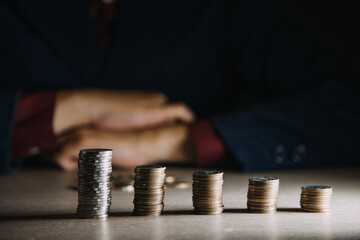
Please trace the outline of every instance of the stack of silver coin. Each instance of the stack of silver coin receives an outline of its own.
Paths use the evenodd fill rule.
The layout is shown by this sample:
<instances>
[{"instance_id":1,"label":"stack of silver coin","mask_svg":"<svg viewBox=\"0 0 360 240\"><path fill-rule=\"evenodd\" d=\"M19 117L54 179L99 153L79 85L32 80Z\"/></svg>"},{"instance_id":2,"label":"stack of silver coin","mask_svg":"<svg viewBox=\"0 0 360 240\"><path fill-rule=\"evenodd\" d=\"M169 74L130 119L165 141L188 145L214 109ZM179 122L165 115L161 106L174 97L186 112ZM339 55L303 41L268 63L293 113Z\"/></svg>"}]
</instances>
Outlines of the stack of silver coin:
<instances>
[{"instance_id":1,"label":"stack of silver coin","mask_svg":"<svg viewBox=\"0 0 360 240\"><path fill-rule=\"evenodd\" d=\"M313 212L326 212L330 210L330 206L332 194L332 188L329 186L313 185L315 186L304 186L301 188L302 190L300 203L301 207L304 211Z\"/></svg>"},{"instance_id":2,"label":"stack of silver coin","mask_svg":"<svg viewBox=\"0 0 360 240\"><path fill-rule=\"evenodd\" d=\"M139 215L144 216L149 215L156 216L161 215L164 207L164 192L165 174L166 167L157 165L143 165L135 167L134 193L134 206L133 215Z\"/></svg>"},{"instance_id":3,"label":"stack of silver coin","mask_svg":"<svg viewBox=\"0 0 360 240\"><path fill-rule=\"evenodd\" d=\"M249 212L258 213L269 213L276 212L277 208L277 203L279 184L279 179L272 177L253 177L249 179L248 197L247 206Z\"/></svg>"},{"instance_id":4,"label":"stack of silver coin","mask_svg":"<svg viewBox=\"0 0 360 240\"><path fill-rule=\"evenodd\" d=\"M80 218L105 218L108 216L111 203L111 180L112 166L111 162L112 156L112 149L84 149L80 151L78 162L78 166L79 170L78 175L78 199L77 216Z\"/></svg>"},{"instance_id":5,"label":"stack of silver coin","mask_svg":"<svg viewBox=\"0 0 360 240\"><path fill-rule=\"evenodd\" d=\"M214 170L201 170L203 171L198 171L193 174L193 201L194 211L196 214L213 215L222 213L224 208L222 200L223 192L223 172Z\"/></svg>"}]
</instances>

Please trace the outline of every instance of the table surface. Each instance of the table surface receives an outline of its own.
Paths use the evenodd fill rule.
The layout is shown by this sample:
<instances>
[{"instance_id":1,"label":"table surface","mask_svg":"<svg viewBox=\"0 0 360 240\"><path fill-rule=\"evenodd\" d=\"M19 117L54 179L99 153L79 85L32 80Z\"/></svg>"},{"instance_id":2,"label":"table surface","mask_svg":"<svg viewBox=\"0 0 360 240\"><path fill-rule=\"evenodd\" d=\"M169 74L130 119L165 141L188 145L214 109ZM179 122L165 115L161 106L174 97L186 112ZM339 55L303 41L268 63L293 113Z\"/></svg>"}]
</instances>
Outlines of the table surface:
<instances>
[{"instance_id":1,"label":"table surface","mask_svg":"<svg viewBox=\"0 0 360 240\"><path fill-rule=\"evenodd\" d=\"M76 180L76 173L66 173L55 170L26 170L10 176L0 176L0 239L157 239L360 239L360 168L352 169L312 170L284 172L273 172L250 174L228 171L224 171L224 193L223 200L225 208L224 213L217 215L193 215L192 210L192 195L191 188L185 189L167 188L165 196L165 208L163 214L157 217L151 216L142 217L138 216L132 216L133 201L133 193L113 189L112 196L111 215L107 220L87 219L77 219L75 213L77 205L77 192L71 188ZM280 178L280 186L277 212L273 214L252 214L246 212L246 207L248 180L250 176L272 176ZM332 210L327 213L310 213L302 212L299 206L300 186L313 184L331 185L334 190L332 202ZM180 177L190 182L194 169L185 169L167 168L167 174Z\"/></svg>"}]
</instances>

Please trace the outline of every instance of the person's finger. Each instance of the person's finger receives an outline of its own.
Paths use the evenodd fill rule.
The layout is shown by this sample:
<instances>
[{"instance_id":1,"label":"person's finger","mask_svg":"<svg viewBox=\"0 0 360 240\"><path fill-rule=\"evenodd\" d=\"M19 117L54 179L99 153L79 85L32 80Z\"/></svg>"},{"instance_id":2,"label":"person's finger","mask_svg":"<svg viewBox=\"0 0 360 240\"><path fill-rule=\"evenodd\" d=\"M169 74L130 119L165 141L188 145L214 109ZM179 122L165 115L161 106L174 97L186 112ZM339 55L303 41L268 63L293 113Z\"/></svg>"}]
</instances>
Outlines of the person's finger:
<instances>
[{"instance_id":1,"label":"person's finger","mask_svg":"<svg viewBox=\"0 0 360 240\"><path fill-rule=\"evenodd\" d=\"M145 104L148 106L161 106L167 103L168 101L168 100L167 96L161 93L155 92L149 94L148 95L147 93L148 97Z\"/></svg>"},{"instance_id":2,"label":"person's finger","mask_svg":"<svg viewBox=\"0 0 360 240\"><path fill-rule=\"evenodd\" d=\"M162 93L153 91L133 90L134 91L122 92L117 92L118 94L120 103L123 103L124 99L122 96L126 96L126 101L130 101L131 104L138 104L144 106L159 106L163 105L168 102L168 99L166 95Z\"/></svg>"},{"instance_id":3,"label":"person's finger","mask_svg":"<svg viewBox=\"0 0 360 240\"><path fill-rule=\"evenodd\" d=\"M195 117L194 113L191 111L189 107L182 103L172 103L174 104L169 104L154 112L154 118L159 120L161 122L170 122L179 121L185 123L190 123L194 121Z\"/></svg>"},{"instance_id":4,"label":"person's finger","mask_svg":"<svg viewBox=\"0 0 360 240\"><path fill-rule=\"evenodd\" d=\"M66 134L60 135L57 139L57 146L58 150L53 157L54 161L63 169L66 171L72 171L76 170L77 166L77 161L79 152L81 148L85 148L87 144L87 140L91 135L92 130L83 129L74 130L70 131Z\"/></svg>"},{"instance_id":5,"label":"person's finger","mask_svg":"<svg viewBox=\"0 0 360 240\"><path fill-rule=\"evenodd\" d=\"M184 123L189 123L193 122L195 118L194 114L185 104L181 103L175 103L171 104L167 104L163 106L151 107L152 108L144 109L141 113L140 111L127 119L126 116L122 116L122 125L118 125L117 121L114 119L108 119L111 121L102 121L97 127L105 129L115 129L120 131L127 130L138 129L142 129L159 126L166 124L173 123L178 121Z\"/></svg>"},{"instance_id":6,"label":"person's finger","mask_svg":"<svg viewBox=\"0 0 360 240\"><path fill-rule=\"evenodd\" d=\"M54 160L63 170L68 171L74 171L77 169L78 165L77 158L77 154L76 154L70 149L65 149L65 150L58 154L54 156Z\"/></svg>"},{"instance_id":7,"label":"person's finger","mask_svg":"<svg viewBox=\"0 0 360 240\"><path fill-rule=\"evenodd\" d=\"M183 123L190 123L194 121L195 117L193 112L185 104L181 103L174 103L170 104L166 104L162 106L153 106L141 109L132 113L128 115L116 114L111 115L101 119L93 125L97 128L102 129L109 130L126 131L138 129L142 129L150 127L154 127L162 125L179 121Z\"/></svg>"}]
</instances>

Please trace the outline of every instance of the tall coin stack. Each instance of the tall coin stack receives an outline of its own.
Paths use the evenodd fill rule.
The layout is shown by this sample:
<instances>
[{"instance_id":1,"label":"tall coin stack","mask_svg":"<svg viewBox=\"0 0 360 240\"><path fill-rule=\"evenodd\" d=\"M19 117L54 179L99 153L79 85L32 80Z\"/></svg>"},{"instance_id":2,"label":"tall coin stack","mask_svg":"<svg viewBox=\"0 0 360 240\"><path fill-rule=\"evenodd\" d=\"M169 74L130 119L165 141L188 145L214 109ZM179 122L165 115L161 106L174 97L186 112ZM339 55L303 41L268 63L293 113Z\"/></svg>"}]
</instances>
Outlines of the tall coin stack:
<instances>
[{"instance_id":1,"label":"tall coin stack","mask_svg":"<svg viewBox=\"0 0 360 240\"><path fill-rule=\"evenodd\" d=\"M151 215L156 216L161 215L164 207L164 193L165 173L166 167L162 166L154 165L143 165L135 167L134 195L134 207L133 214L142 216Z\"/></svg>"},{"instance_id":2,"label":"tall coin stack","mask_svg":"<svg viewBox=\"0 0 360 240\"><path fill-rule=\"evenodd\" d=\"M313 212L326 212L330 210L330 206L332 194L332 188L329 186L318 186L314 185L316 186L304 186L301 188L302 190L300 203L301 207L304 211Z\"/></svg>"},{"instance_id":3,"label":"tall coin stack","mask_svg":"<svg viewBox=\"0 0 360 240\"><path fill-rule=\"evenodd\" d=\"M272 177L253 177L249 179L248 197L247 206L249 212L258 213L269 213L276 212L277 208L277 201L279 185L279 179Z\"/></svg>"},{"instance_id":4,"label":"tall coin stack","mask_svg":"<svg viewBox=\"0 0 360 240\"><path fill-rule=\"evenodd\" d=\"M198 171L193 174L193 201L194 211L196 214L213 215L222 213L224 208L222 200L223 192L223 172L214 170L210 171L202 170L203 171Z\"/></svg>"},{"instance_id":5,"label":"tall coin stack","mask_svg":"<svg viewBox=\"0 0 360 240\"><path fill-rule=\"evenodd\" d=\"M78 162L78 166L79 170L78 175L78 199L77 216L80 218L106 218L108 215L111 202L111 182L112 164L111 166L112 153L112 149L84 149L80 151Z\"/></svg>"}]
</instances>

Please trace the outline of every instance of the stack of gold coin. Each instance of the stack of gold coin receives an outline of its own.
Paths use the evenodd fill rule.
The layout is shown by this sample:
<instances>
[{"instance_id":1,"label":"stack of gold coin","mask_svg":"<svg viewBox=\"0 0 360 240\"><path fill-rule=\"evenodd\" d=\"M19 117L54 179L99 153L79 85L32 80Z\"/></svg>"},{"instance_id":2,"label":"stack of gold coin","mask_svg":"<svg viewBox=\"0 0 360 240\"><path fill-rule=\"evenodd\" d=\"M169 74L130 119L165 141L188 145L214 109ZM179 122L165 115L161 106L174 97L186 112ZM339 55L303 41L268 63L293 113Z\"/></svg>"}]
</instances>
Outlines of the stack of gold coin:
<instances>
[{"instance_id":1,"label":"stack of gold coin","mask_svg":"<svg viewBox=\"0 0 360 240\"><path fill-rule=\"evenodd\" d=\"M134 193L134 209L133 211L134 215L143 215L141 216L150 215L154 215L156 216L161 215L164 207L164 193L165 171L166 167L162 166L154 165L142 165L135 168Z\"/></svg>"},{"instance_id":2,"label":"stack of gold coin","mask_svg":"<svg viewBox=\"0 0 360 240\"><path fill-rule=\"evenodd\" d=\"M304 186L301 188L302 190L300 203L301 207L304 211L313 212L325 212L330 210L330 206L332 194L332 188L329 186L323 186L315 185L313 186Z\"/></svg>"},{"instance_id":3,"label":"stack of gold coin","mask_svg":"<svg viewBox=\"0 0 360 240\"><path fill-rule=\"evenodd\" d=\"M247 206L249 212L258 213L269 213L276 212L277 208L277 201L279 185L279 179L272 177L253 177L249 179L248 197Z\"/></svg>"},{"instance_id":4,"label":"stack of gold coin","mask_svg":"<svg viewBox=\"0 0 360 240\"><path fill-rule=\"evenodd\" d=\"M194 212L197 214L211 215L223 213L222 212L224 208L222 201L223 191L222 187L223 183L223 172L214 170L209 171L203 170L202 171L198 171L193 174L193 200Z\"/></svg>"}]
</instances>

